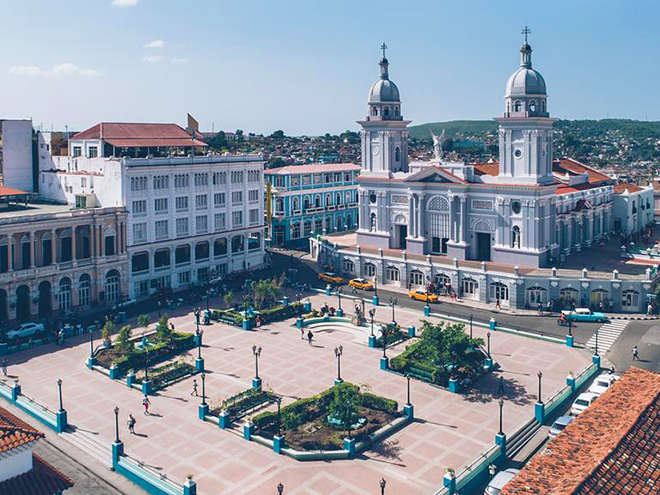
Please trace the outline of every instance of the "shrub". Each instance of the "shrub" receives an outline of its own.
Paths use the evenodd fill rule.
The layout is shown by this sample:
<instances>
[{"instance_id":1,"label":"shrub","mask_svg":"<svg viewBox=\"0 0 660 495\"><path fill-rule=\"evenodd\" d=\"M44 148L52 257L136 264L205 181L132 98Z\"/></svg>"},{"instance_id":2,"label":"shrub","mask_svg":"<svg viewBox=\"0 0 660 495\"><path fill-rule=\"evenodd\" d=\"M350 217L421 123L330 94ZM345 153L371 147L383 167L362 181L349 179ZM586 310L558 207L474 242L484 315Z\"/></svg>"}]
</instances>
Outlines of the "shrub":
<instances>
[{"instance_id":1,"label":"shrub","mask_svg":"<svg viewBox=\"0 0 660 495\"><path fill-rule=\"evenodd\" d=\"M108 320L103 327L102 332L102 338L105 346L110 346L111 342L111 336L116 330L115 324L112 321Z\"/></svg>"},{"instance_id":2,"label":"shrub","mask_svg":"<svg viewBox=\"0 0 660 495\"><path fill-rule=\"evenodd\" d=\"M368 408L382 411L386 412L390 414L395 414L398 409L398 405L395 400L389 399L382 397L369 393L362 393L360 399L360 404L364 407Z\"/></svg>"},{"instance_id":3,"label":"shrub","mask_svg":"<svg viewBox=\"0 0 660 495\"><path fill-rule=\"evenodd\" d=\"M133 352L134 348L134 342L130 340L132 336L132 330L130 325L124 325L120 330L118 335L116 344L118 348L125 354Z\"/></svg>"},{"instance_id":4,"label":"shrub","mask_svg":"<svg viewBox=\"0 0 660 495\"><path fill-rule=\"evenodd\" d=\"M137 319L137 326L140 327L145 328L145 329L149 326L150 322L150 316L147 314L140 314Z\"/></svg>"}]
</instances>

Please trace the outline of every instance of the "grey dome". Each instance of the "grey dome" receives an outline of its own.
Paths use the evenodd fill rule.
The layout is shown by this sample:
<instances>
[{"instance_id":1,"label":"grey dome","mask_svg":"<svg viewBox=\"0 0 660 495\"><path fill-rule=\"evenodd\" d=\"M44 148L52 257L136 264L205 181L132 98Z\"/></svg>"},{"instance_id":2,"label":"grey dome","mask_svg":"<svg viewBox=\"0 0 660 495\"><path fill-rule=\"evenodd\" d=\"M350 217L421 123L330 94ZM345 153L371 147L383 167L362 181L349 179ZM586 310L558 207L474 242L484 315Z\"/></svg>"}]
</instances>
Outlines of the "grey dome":
<instances>
[{"instance_id":1,"label":"grey dome","mask_svg":"<svg viewBox=\"0 0 660 495\"><path fill-rule=\"evenodd\" d=\"M399 91L395 83L387 79L382 78L375 82L369 91L368 103L391 102L399 102L400 98Z\"/></svg>"},{"instance_id":2,"label":"grey dome","mask_svg":"<svg viewBox=\"0 0 660 495\"><path fill-rule=\"evenodd\" d=\"M506 89L506 96L540 95L546 95L546 84L541 74L532 68L521 67L509 78Z\"/></svg>"}]
</instances>

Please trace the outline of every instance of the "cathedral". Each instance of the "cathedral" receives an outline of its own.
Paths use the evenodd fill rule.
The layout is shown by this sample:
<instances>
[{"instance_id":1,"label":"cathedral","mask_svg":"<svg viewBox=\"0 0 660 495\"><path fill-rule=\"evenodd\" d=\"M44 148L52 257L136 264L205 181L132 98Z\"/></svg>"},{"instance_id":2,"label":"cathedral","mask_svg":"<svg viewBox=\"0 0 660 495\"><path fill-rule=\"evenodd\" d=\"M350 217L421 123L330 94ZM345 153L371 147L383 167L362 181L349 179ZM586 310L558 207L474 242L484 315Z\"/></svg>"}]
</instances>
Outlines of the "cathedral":
<instances>
[{"instance_id":1,"label":"cathedral","mask_svg":"<svg viewBox=\"0 0 660 495\"><path fill-rule=\"evenodd\" d=\"M361 169L358 181L358 232L310 237L310 255L322 265L347 277L364 277L397 291L433 285L448 287L461 298L515 308L536 307L540 305L581 306L612 311L644 312L652 294L653 278L650 267L620 263L619 252L604 254L610 237L622 223L612 216L619 197L614 179L575 160L553 157L553 127L556 120L550 116L545 78L532 66L532 49L526 38L520 50L520 65L506 82L503 114L495 119L499 125L499 160L486 163L471 163L454 159L442 153L443 135L434 137L434 158L426 161L410 161L408 155L409 121L404 119L399 87L392 81L383 43L378 78L368 93L366 118L361 121ZM640 196L632 200L634 220L638 232L653 221L653 206ZM600 253L584 257L595 249Z\"/></svg>"},{"instance_id":2,"label":"cathedral","mask_svg":"<svg viewBox=\"0 0 660 495\"><path fill-rule=\"evenodd\" d=\"M499 123L499 163L477 164L446 161L441 151L441 141L436 137L435 159L427 162L407 162L408 121L403 119L399 90L389 76L389 61L383 56L380 65L380 78L370 89L366 120L358 122L362 127L362 169L359 182L360 223L358 233L358 245L402 249L412 254L436 254L464 260L491 261L537 267L552 266L563 256L597 242L610 231L613 187L609 178L580 164L566 160L554 162L552 140L554 121L548 111L546 86L543 76L532 67L532 50L526 39L520 51L520 66L510 77L506 86L504 114L495 120ZM575 189L580 191L579 198L572 195Z\"/></svg>"}]
</instances>

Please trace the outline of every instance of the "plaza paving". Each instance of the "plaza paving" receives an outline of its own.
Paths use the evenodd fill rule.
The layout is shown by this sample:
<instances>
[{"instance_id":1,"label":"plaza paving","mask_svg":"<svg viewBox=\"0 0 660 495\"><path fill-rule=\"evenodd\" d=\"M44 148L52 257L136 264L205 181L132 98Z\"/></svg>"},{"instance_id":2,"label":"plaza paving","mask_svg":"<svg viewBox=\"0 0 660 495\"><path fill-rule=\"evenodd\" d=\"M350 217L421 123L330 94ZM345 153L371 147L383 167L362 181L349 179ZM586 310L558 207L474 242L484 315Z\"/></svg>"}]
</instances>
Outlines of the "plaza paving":
<instances>
[{"instance_id":1,"label":"plaza paving","mask_svg":"<svg viewBox=\"0 0 660 495\"><path fill-rule=\"evenodd\" d=\"M114 407L119 405L121 434L126 453L182 483L187 474L193 474L201 494L254 494L275 493L278 482L284 483L286 494L377 494L379 479L387 479L387 494L431 494L441 487L445 468L460 469L493 444L498 425L497 385L499 373L483 378L473 392L457 395L418 381L412 381L412 400L417 420L354 460L303 462L277 455L265 447L197 419L198 398L191 397L192 377L184 380L151 397L151 416L143 416L140 393L83 366L89 351L89 342L83 337L69 340L63 349L50 345L10 356L10 374L19 376L24 394L55 410L58 404L56 379L63 378L64 404L71 424L90 433L109 445L114 438ZM405 403L405 378L378 369L381 350L367 348L367 337L338 329L315 332L314 346L309 346L289 319L251 332L219 323L205 328L203 355L207 367L206 392L212 404L249 387L254 373L253 343L263 347L259 369L265 386L284 396L284 404L317 393L331 386L337 373L333 347L343 345L342 378L357 384L368 384L374 393ZM591 358L587 351L498 332L492 333L491 354L501 366L505 384L504 429L509 435L532 417L538 382L536 371L543 370L543 392L545 399L564 385L567 372L578 372L589 364ZM396 320L404 326L420 323L421 312L396 308ZM178 331L195 331L192 315L171 318ZM336 307L337 297L312 296L314 308L326 302ZM137 418L136 436L128 435L126 419L130 412ZM384 322L391 320L391 308L379 307L375 319ZM390 357L402 351L405 343L387 352ZM352 304L346 299L341 306L352 312ZM484 337L485 330L474 328L474 335ZM196 356L196 349L190 352L189 360Z\"/></svg>"}]
</instances>

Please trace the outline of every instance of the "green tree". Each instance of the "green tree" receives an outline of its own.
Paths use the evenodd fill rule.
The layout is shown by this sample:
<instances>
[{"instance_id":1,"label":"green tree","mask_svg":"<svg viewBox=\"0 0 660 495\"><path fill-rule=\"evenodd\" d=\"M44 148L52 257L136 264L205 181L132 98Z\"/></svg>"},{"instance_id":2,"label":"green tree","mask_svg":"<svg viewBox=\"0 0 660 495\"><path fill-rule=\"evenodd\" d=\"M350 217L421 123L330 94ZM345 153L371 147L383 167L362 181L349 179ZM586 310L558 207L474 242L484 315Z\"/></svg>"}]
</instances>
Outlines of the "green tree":
<instances>
[{"instance_id":1,"label":"green tree","mask_svg":"<svg viewBox=\"0 0 660 495\"><path fill-rule=\"evenodd\" d=\"M235 296L233 292L232 291L228 291L228 292L224 294L223 299L224 302L228 309L231 307L234 301Z\"/></svg>"},{"instance_id":2,"label":"green tree","mask_svg":"<svg viewBox=\"0 0 660 495\"><path fill-rule=\"evenodd\" d=\"M258 309L270 307L279 296L281 291L281 285L274 280L268 279L260 280L253 286L253 294L255 306Z\"/></svg>"},{"instance_id":3,"label":"green tree","mask_svg":"<svg viewBox=\"0 0 660 495\"><path fill-rule=\"evenodd\" d=\"M284 159L280 157L276 157L269 160L266 164L266 169L278 168L286 166L286 163Z\"/></svg>"},{"instance_id":4,"label":"green tree","mask_svg":"<svg viewBox=\"0 0 660 495\"><path fill-rule=\"evenodd\" d=\"M333 400L330 404L329 408L329 412L332 417L338 419L343 429L347 431L347 434L350 439L350 433L351 425L358 421L358 408L360 401L359 388L353 384L344 383L335 387Z\"/></svg>"},{"instance_id":5,"label":"green tree","mask_svg":"<svg viewBox=\"0 0 660 495\"><path fill-rule=\"evenodd\" d=\"M125 354L134 352L134 342L130 340L132 336L132 330L130 325L124 325L120 330L118 334L117 341L117 347Z\"/></svg>"},{"instance_id":6,"label":"green tree","mask_svg":"<svg viewBox=\"0 0 660 495\"><path fill-rule=\"evenodd\" d=\"M138 327L142 327L146 330L148 327L150 323L150 317L149 315L145 313L146 314L140 314L137 319L137 325Z\"/></svg>"},{"instance_id":7,"label":"green tree","mask_svg":"<svg viewBox=\"0 0 660 495\"><path fill-rule=\"evenodd\" d=\"M173 340L173 333L171 329L168 324L168 319L167 315L163 315L158 321L156 328L156 333L159 340L163 342L167 342L172 344Z\"/></svg>"},{"instance_id":8,"label":"green tree","mask_svg":"<svg viewBox=\"0 0 660 495\"><path fill-rule=\"evenodd\" d=\"M276 130L276 131L272 133L269 137L272 139L283 139L285 136L284 132L281 130Z\"/></svg>"},{"instance_id":9,"label":"green tree","mask_svg":"<svg viewBox=\"0 0 660 495\"><path fill-rule=\"evenodd\" d=\"M483 364L484 354L477 349L485 344L482 338L471 338L465 333L463 324L454 324L446 325L442 323L435 325L424 321L418 349L415 353L415 358L431 361L437 367L451 370L451 374L455 376L460 373L467 373Z\"/></svg>"},{"instance_id":10,"label":"green tree","mask_svg":"<svg viewBox=\"0 0 660 495\"><path fill-rule=\"evenodd\" d=\"M111 337L113 333L115 333L116 329L115 325L112 321L108 320L105 324L102 329L102 339L105 346L107 347L111 345Z\"/></svg>"}]
</instances>

